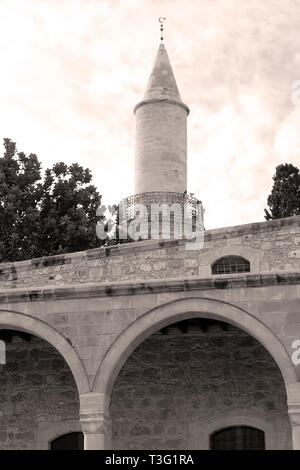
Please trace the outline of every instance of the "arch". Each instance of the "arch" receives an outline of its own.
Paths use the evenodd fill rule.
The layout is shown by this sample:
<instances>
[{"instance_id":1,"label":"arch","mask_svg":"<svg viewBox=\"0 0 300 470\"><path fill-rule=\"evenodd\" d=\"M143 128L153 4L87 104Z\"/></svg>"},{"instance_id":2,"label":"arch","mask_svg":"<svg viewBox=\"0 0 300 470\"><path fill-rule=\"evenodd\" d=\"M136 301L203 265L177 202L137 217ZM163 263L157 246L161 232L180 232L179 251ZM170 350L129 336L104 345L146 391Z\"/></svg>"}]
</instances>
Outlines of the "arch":
<instances>
[{"instance_id":1,"label":"arch","mask_svg":"<svg viewBox=\"0 0 300 470\"><path fill-rule=\"evenodd\" d=\"M52 441L57 438L65 434L76 432L83 432L79 420L73 419L69 419L67 420L59 421L48 423L43 422L39 423L37 444L37 450L49 450Z\"/></svg>"},{"instance_id":2,"label":"arch","mask_svg":"<svg viewBox=\"0 0 300 470\"><path fill-rule=\"evenodd\" d=\"M39 337L53 346L61 355L68 365L73 375L77 386L78 394L89 392L89 384L85 369L79 357L72 346L65 337L51 326L41 320L19 312L0 310L0 328L9 328L24 331Z\"/></svg>"},{"instance_id":3,"label":"arch","mask_svg":"<svg viewBox=\"0 0 300 470\"><path fill-rule=\"evenodd\" d=\"M214 417L208 420L206 429L209 436L215 432L229 427L238 426L247 426L262 430L266 435L273 430L272 422L260 414L248 411L246 415L244 410L239 411L235 410L225 413L221 413Z\"/></svg>"},{"instance_id":4,"label":"arch","mask_svg":"<svg viewBox=\"0 0 300 470\"><path fill-rule=\"evenodd\" d=\"M262 260L263 256L263 252L261 249L257 249L250 247L242 245L229 245L221 247L214 248L205 253L199 253L199 273L201 277L209 277L213 276L211 269L212 264L217 260L223 257L232 256L238 256L243 258L250 262L251 268L251 274L258 274L264 271L269 271L269 267L267 262ZM232 276L232 272L230 275Z\"/></svg>"},{"instance_id":5,"label":"arch","mask_svg":"<svg viewBox=\"0 0 300 470\"><path fill-rule=\"evenodd\" d=\"M241 308L219 300L199 297L192 297L173 301L154 308L144 314L128 326L117 338L105 355L96 375L93 387L94 392L101 393L103 401L104 410L108 411L111 392L116 378L126 360L139 344L153 333L167 325L187 318L202 317L215 319L233 324L257 339L266 349L277 363L283 377L286 386L291 383L297 382L296 373L291 360L284 346L269 328L258 319Z\"/></svg>"},{"instance_id":6,"label":"arch","mask_svg":"<svg viewBox=\"0 0 300 470\"><path fill-rule=\"evenodd\" d=\"M210 450L239 450L265 450L265 432L257 427L242 425L234 425L217 430L213 432L210 436ZM230 441L230 445L228 447L228 436ZM222 443L220 447L220 437Z\"/></svg>"},{"instance_id":7,"label":"arch","mask_svg":"<svg viewBox=\"0 0 300 470\"><path fill-rule=\"evenodd\" d=\"M278 425L270 420L265 416L260 413L257 413L250 410L237 409L219 413L211 417L207 417L200 423L190 423L189 429L191 438L191 448L199 449L199 443L202 449L210 449L210 436L215 432L229 427L238 426L247 426L262 430L265 435L265 445L266 449L278 449Z\"/></svg>"},{"instance_id":8,"label":"arch","mask_svg":"<svg viewBox=\"0 0 300 470\"><path fill-rule=\"evenodd\" d=\"M50 450L84 450L84 435L82 431L78 432L70 432L62 435L56 438L50 442Z\"/></svg>"}]
</instances>

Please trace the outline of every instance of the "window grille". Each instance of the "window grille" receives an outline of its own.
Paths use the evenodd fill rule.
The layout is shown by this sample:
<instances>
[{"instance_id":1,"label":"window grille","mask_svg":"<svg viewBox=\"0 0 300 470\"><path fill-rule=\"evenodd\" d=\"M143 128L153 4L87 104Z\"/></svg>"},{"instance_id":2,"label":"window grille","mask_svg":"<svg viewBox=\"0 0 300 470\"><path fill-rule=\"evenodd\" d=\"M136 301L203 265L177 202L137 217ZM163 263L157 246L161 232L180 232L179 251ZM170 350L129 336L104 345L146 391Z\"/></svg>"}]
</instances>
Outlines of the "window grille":
<instances>
[{"instance_id":1,"label":"window grille","mask_svg":"<svg viewBox=\"0 0 300 470\"><path fill-rule=\"evenodd\" d=\"M265 450L265 436L263 431L256 428L245 426L235 426L222 429L213 433L210 438L210 446L211 450Z\"/></svg>"},{"instance_id":2,"label":"window grille","mask_svg":"<svg viewBox=\"0 0 300 470\"><path fill-rule=\"evenodd\" d=\"M224 274L241 273L250 272L250 262L242 257L236 256L226 256L219 259L213 263L212 268L212 274L215 275L220 274Z\"/></svg>"}]
</instances>

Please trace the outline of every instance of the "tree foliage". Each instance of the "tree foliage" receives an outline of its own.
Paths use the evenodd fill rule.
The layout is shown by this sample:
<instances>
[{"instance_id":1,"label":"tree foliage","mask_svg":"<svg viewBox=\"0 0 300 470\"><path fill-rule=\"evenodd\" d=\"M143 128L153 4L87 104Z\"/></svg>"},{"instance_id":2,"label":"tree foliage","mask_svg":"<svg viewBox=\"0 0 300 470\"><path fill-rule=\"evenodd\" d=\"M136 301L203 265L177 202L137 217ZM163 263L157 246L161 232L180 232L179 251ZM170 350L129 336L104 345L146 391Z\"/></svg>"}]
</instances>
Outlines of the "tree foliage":
<instances>
[{"instance_id":1,"label":"tree foliage","mask_svg":"<svg viewBox=\"0 0 300 470\"><path fill-rule=\"evenodd\" d=\"M32 154L27 156L21 152L17 152L16 144L9 139L4 139L5 154L0 160L0 262L21 260L38 257L83 250L100 246L101 242L96 235L96 225L97 221L96 210L101 200L101 196L94 186L90 184L92 177L90 170L75 164L68 166L62 162L55 164L52 168L45 171L43 179L41 175L41 165L36 155Z\"/></svg>"},{"instance_id":2,"label":"tree foliage","mask_svg":"<svg viewBox=\"0 0 300 470\"><path fill-rule=\"evenodd\" d=\"M291 164L282 164L276 167L276 172L272 180L274 181L271 193L268 198L267 201L269 209L265 209L265 216L266 220L275 219L292 216L300 215L300 178L299 169Z\"/></svg>"}]
</instances>

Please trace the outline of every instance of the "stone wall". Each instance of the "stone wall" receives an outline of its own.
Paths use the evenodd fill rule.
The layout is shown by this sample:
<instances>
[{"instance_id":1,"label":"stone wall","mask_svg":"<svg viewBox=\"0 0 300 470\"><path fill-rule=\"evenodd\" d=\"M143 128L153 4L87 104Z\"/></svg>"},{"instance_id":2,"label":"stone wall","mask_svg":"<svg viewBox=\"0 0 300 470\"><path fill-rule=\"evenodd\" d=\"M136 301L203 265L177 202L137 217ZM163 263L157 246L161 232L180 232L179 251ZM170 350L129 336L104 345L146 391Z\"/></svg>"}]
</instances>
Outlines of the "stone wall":
<instances>
[{"instance_id":1,"label":"stone wall","mask_svg":"<svg viewBox=\"0 0 300 470\"><path fill-rule=\"evenodd\" d=\"M250 224L229 228L206 231L204 247L200 250L185 250L185 241L154 241L150 240L114 246L81 252L30 260L22 262L0 264L0 289L5 289L18 287L59 286L69 284L80 284L98 282L116 282L130 280L142 280L176 278L207 277L211 276L210 266L212 261L225 254L236 254L250 258L251 266L251 272L257 273L280 272L300 272L300 216L255 224Z\"/></svg>"},{"instance_id":2,"label":"stone wall","mask_svg":"<svg viewBox=\"0 0 300 470\"><path fill-rule=\"evenodd\" d=\"M6 358L7 363L0 366L0 450L23 449L35 449L39 438L39 428L45 424L69 419L79 420L79 401L76 386L72 374L64 361L53 347L35 336L28 342L14 336L12 342L7 344Z\"/></svg>"},{"instance_id":3,"label":"stone wall","mask_svg":"<svg viewBox=\"0 0 300 470\"><path fill-rule=\"evenodd\" d=\"M122 369L114 386L111 403L111 411L113 426L113 449L162 449L207 448L208 436L207 423L210 422L213 430L214 419L222 413L246 415L243 423L247 425L247 416L257 415L263 424L269 422L271 431L267 438L273 448L287 448L291 447L290 430L286 408L286 396L283 381L278 368L271 357L258 342L237 328L227 325L228 331L222 331L216 324L207 331L184 335L171 332L167 335L156 334L145 340L129 358ZM78 398L73 378L66 364L55 350L45 342L33 336L29 343L14 336L13 343L7 343L7 364L0 366L1 382L0 405L0 449L35 449L39 439L39 430L47 424L73 419L78 420Z\"/></svg>"},{"instance_id":4,"label":"stone wall","mask_svg":"<svg viewBox=\"0 0 300 470\"><path fill-rule=\"evenodd\" d=\"M59 342L64 339L78 357L88 378L91 391L106 356L127 328L131 328L133 343L139 320L145 319L144 327L148 328L147 318L153 314L156 322L151 323L154 327L166 310L172 323L173 311L208 313L215 318L231 321L259 339L285 368L284 373L290 384L300 377L300 365L294 366L289 360L294 350L291 344L300 338L299 302L300 290L299 262L300 217L205 232L205 247L199 251L186 251L184 241L152 241L133 243L66 255L0 265L0 327L19 328L39 335L40 322L56 330ZM216 350L211 346L205 355L211 367L201 369L190 354L193 345L179 345L183 356L190 357L179 372L191 377L190 389L177 382L172 391L176 390L176 406L164 420L164 425L158 411L153 412L156 405L159 411L164 403L168 382L161 382L161 377L166 377L172 383L167 371L169 353L167 349L160 355L151 342L162 340L156 336L140 345L142 349L152 344L145 358L139 359L138 372L129 370L126 381L123 376L133 359L129 359L117 381L112 404L112 411L115 422L115 447L156 445L158 440L169 446L167 435L174 429L176 446L197 448L207 434L205 426L216 410L227 412L248 409L272 422L272 429L289 426L286 413L275 399L275 410L265 408L283 387L283 383L277 380L280 369L273 364L272 375L265 359L263 367L255 363L250 371L243 369L242 373L253 373L252 378L236 375L235 367L230 368L228 375L236 391L240 381L243 387L250 384L248 392L240 397L229 398L226 386L213 390L200 388L202 395L195 394L202 383L209 387L205 373L214 384L213 369L217 366L217 377L224 386L221 370L225 363L218 362L223 347ZM38 430L48 420L55 422L63 419L78 420L77 390L72 377L64 390L55 377L59 371L43 355L33 363L29 357L33 342L28 344L26 356L19 350L18 342L7 346L13 350L9 364L1 368L0 395L0 440L6 448L31 448L36 441ZM211 276L211 263L218 257L227 254L244 256L251 261L251 272L233 275ZM193 430L184 423L183 407L177 407L180 400L197 419L191 421ZM13 400L19 382L24 384L19 397ZM54 331L47 331L41 337L50 342ZM72 390L70 398L58 401L57 397ZM39 394L26 395L24 389L32 390L34 384ZM272 341L278 340L284 348L274 350ZM18 400L24 409L24 421L17 409ZM28 373L25 378L20 368L19 359L27 363L22 365ZM175 422L178 417L184 431L176 430ZM196 409L193 404L200 395L204 399ZM184 338L165 338L167 346L168 341L182 342ZM127 415L135 424L126 430ZM201 421L201 415L206 409L212 414ZM44 383L31 383L40 374ZM33 364L38 366L41 361L41 369L31 370ZM45 389L47 400L39 401ZM135 390L142 395L133 400ZM208 396L215 404L208 407ZM286 403L286 397L282 391L282 403ZM168 361L164 365L158 362L164 358ZM53 388L48 381L54 376ZM204 379L194 376L198 373L204 375ZM224 401L224 396L229 399L228 407ZM142 381L134 383L135 375ZM194 390L194 396L189 396L189 390ZM199 441L190 441L194 435Z\"/></svg>"},{"instance_id":5,"label":"stone wall","mask_svg":"<svg viewBox=\"0 0 300 470\"><path fill-rule=\"evenodd\" d=\"M231 325L225 333L216 326L194 336L184 335L153 335L142 343L127 360L120 373L114 386L111 403L111 412L113 424L113 449L208 449L208 433L216 429L213 424L220 414L234 416L236 412L244 416L243 424L247 425L247 417L257 416L261 423L269 422L269 429L266 434L267 447L283 449L291 447L290 427L286 407L286 395L283 380L275 362L262 346L255 339Z\"/></svg>"}]
</instances>

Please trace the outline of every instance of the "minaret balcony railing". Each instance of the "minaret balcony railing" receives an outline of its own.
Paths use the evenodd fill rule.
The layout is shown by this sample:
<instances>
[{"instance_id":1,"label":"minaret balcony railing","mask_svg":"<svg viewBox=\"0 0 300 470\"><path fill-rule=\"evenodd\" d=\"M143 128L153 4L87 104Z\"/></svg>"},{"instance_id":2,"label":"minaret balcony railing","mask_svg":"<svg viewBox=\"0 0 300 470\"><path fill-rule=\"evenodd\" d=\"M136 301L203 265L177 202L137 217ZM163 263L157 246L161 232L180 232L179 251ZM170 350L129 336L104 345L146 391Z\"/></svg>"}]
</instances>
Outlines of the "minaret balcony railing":
<instances>
[{"instance_id":1,"label":"minaret balcony railing","mask_svg":"<svg viewBox=\"0 0 300 470\"><path fill-rule=\"evenodd\" d=\"M191 195L184 193L170 192L157 191L153 192L145 192L133 195L126 198L121 201L119 207L119 212L120 220L126 220L128 221L134 219L136 212L136 205L144 205L147 209L149 214L151 214L151 206L154 204L166 204L171 207L174 204L178 204L182 209L182 214L186 212L188 216L192 217L196 216L199 210L203 211L201 201Z\"/></svg>"}]
</instances>

